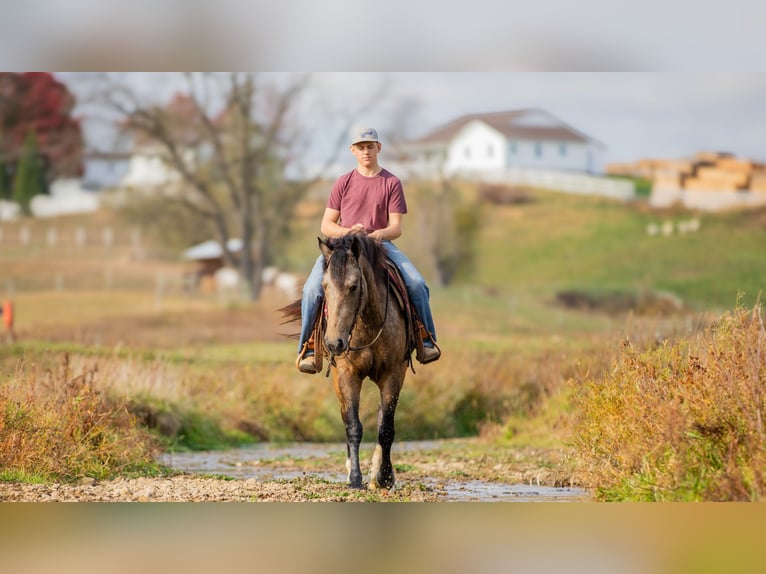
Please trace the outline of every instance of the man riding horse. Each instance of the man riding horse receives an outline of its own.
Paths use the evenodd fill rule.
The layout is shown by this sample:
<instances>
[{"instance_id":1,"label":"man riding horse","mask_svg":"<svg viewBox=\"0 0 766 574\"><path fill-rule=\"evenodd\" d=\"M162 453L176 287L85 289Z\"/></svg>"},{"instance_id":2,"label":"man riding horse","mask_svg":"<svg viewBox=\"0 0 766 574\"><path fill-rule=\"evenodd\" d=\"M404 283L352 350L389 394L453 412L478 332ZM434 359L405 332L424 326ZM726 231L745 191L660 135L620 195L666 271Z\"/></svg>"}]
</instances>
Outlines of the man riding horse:
<instances>
[{"instance_id":1,"label":"man riding horse","mask_svg":"<svg viewBox=\"0 0 766 574\"><path fill-rule=\"evenodd\" d=\"M403 187L399 178L379 165L378 156L382 147L375 129L368 128L353 133L350 149L357 161L357 167L337 179L331 191L321 223L321 233L330 238L339 238L351 233L364 233L372 239L382 242L389 258L400 271L411 302L422 325L423 355L418 359L424 364L438 360L441 354L436 341L436 334L429 301L429 289L423 277L403 252L391 242L402 235L402 219L407 210ZM318 372L314 343L311 337L313 326L323 300L322 282L324 267L324 257L320 255L303 287L301 307L301 329L297 365L300 372L312 374Z\"/></svg>"}]
</instances>

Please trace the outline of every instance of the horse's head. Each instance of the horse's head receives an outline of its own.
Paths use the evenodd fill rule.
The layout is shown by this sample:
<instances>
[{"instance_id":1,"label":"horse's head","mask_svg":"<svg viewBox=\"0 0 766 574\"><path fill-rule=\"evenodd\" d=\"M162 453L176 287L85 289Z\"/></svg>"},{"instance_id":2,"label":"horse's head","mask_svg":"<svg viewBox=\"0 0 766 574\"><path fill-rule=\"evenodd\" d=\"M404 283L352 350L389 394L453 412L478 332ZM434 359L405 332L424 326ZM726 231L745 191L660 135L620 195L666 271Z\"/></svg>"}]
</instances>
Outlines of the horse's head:
<instances>
[{"instance_id":1,"label":"horse's head","mask_svg":"<svg viewBox=\"0 0 766 574\"><path fill-rule=\"evenodd\" d=\"M367 300L369 288L365 273L365 266L369 266L367 253L371 240L363 235L351 234L341 238L334 238L326 241L319 237L319 247L325 259L325 271L322 282L325 297L326 315L325 345L333 355L340 355L349 349L349 342L354 325Z\"/></svg>"}]
</instances>

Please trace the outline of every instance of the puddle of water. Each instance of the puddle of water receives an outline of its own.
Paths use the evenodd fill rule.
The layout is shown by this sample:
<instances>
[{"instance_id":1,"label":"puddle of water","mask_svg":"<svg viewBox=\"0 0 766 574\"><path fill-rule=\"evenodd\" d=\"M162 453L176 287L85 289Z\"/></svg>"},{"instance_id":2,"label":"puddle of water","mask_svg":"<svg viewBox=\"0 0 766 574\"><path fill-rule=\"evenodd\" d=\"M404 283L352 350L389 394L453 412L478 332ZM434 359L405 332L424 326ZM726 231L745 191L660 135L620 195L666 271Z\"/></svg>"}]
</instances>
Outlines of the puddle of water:
<instances>
[{"instance_id":1,"label":"puddle of water","mask_svg":"<svg viewBox=\"0 0 766 574\"><path fill-rule=\"evenodd\" d=\"M553 487L518 484L512 485L474 481L448 482L443 485L447 493L447 500L452 501L511 502L576 502L585 501L589 498L587 491L573 487Z\"/></svg>"},{"instance_id":2,"label":"puddle of water","mask_svg":"<svg viewBox=\"0 0 766 574\"><path fill-rule=\"evenodd\" d=\"M228 451L213 451L170 453L162 454L158 461L172 468L186 472L223 475L241 479L273 480L288 479L309 475L336 482L345 482L346 474L342 466L337 473L305 471L276 467L266 464L261 467L260 462L289 458L295 460L326 457L331 454L345 455L345 444L327 444L305 443L275 444L265 443ZM573 487L553 487L520 484L512 485L472 480L464 481L434 480L430 483L446 493L445 501L457 502L466 501L489 502L572 502L587 501L589 497L586 490ZM439 441L396 442L393 449L402 451L414 449L429 450L439 446ZM372 453L372 445L363 444L360 450L360 458L369 457Z\"/></svg>"}]
</instances>

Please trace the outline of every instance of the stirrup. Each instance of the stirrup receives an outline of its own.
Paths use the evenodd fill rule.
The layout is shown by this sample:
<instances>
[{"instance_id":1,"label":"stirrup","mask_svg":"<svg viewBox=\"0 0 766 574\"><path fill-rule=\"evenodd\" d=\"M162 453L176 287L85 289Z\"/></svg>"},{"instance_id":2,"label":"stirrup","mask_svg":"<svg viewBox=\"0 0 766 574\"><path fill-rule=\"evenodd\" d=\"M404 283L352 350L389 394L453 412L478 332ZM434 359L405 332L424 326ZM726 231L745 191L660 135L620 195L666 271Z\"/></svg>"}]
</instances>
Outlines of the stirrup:
<instances>
[{"instance_id":1,"label":"stirrup","mask_svg":"<svg viewBox=\"0 0 766 574\"><path fill-rule=\"evenodd\" d=\"M441 350L431 333L427 330L422 322L418 320L417 325L419 335L422 343L422 356L416 357L421 364L427 364L438 360L441 356ZM425 356L429 348L435 349L435 354L427 359ZM426 346L426 342L430 343L433 346Z\"/></svg>"},{"instance_id":2,"label":"stirrup","mask_svg":"<svg viewBox=\"0 0 766 574\"><path fill-rule=\"evenodd\" d=\"M439 346L433 341L429 339L429 341L433 343L433 347L427 346L424 345L423 360L419 362L422 364L426 364L437 361L441 356L441 350ZM429 353L429 350L433 350L435 352L432 356L427 358L425 355Z\"/></svg>"},{"instance_id":3,"label":"stirrup","mask_svg":"<svg viewBox=\"0 0 766 574\"><path fill-rule=\"evenodd\" d=\"M295 363L296 367L300 372L310 374L316 373L319 369L316 362L316 354L313 343L313 336L307 341L306 341L298 355ZM311 361L309 364L309 358Z\"/></svg>"}]
</instances>

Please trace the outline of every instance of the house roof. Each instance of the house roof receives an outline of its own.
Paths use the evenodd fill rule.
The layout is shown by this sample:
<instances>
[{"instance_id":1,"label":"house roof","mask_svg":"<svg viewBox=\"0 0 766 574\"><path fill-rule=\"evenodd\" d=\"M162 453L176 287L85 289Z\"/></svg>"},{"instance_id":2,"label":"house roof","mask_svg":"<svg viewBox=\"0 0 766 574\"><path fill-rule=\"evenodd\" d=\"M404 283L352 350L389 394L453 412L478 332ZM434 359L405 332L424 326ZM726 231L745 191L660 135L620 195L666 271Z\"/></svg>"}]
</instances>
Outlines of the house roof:
<instances>
[{"instance_id":1,"label":"house roof","mask_svg":"<svg viewBox=\"0 0 766 574\"><path fill-rule=\"evenodd\" d=\"M468 123L475 121L481 121L499 132L509 139L521 139L587 142L597 141L573 128L544 111L535 109L518 110L488 113L478 113L464 115L418 139L410 143L421 144L429 144L446 143L453 139ZM532 125L519 122L523 117L532 113L542 113L554 119L558 123L555 125Z\"/></svg>"},{"instance_id":2,"label":"house roof","mask_svg":"<svg viewBox=\"0 0 766 574\"><path fill-rule=\"evenodd\" d=\"M209 240L191 247L184 252L184 257L189 260L199 260L216 259L223 256L223 250L220 243L214 240ZM239 252L242 248L242 240L238 238L232 238L227 241L227 246L229 251L234 253Z\"/></svg>"}]
</instances>

